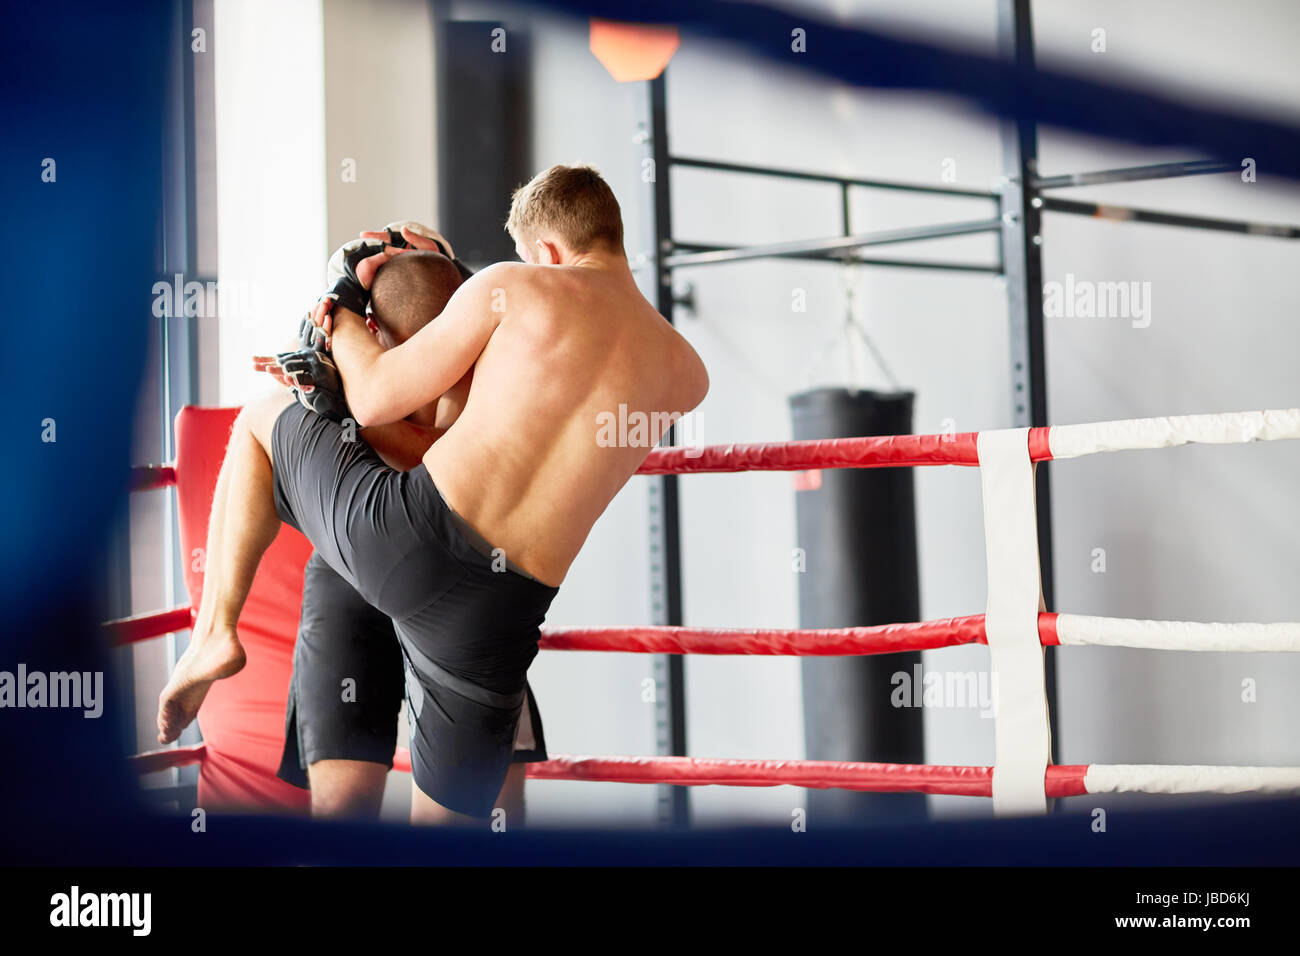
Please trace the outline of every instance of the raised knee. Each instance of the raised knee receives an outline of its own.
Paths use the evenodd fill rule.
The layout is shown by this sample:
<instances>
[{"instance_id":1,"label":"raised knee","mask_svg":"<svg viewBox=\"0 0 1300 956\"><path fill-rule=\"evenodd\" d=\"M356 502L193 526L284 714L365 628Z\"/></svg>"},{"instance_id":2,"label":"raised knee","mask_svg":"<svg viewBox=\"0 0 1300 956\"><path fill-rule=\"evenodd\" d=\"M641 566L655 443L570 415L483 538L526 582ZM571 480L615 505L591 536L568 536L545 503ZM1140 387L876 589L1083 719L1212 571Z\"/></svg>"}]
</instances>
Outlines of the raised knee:
<instances>
[{"instance_id":1,"label":"raised knee","mask_svg":"<svg viewBox=\"0 0 1300 956\"><path fill-rule=\"evenodd\" d=\"M244 406L236 417L233 428L232 437L251 434L263 447L269 447L271 431L276 420L284 409L295 402L292 393L277 389L256 397Z\"/></svg>"}]
</instances>

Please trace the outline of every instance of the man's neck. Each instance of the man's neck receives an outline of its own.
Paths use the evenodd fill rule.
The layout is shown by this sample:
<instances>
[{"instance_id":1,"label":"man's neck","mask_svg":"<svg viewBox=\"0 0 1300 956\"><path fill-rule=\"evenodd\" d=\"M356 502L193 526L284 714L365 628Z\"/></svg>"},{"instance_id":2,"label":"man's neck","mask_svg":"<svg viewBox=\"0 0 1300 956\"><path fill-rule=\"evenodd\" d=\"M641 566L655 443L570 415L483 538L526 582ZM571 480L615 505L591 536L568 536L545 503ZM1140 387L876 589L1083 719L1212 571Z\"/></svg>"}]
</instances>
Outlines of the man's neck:
<instances>
[{"instance_id":1,"label":"man's neck","mask_svg":"<svg viewBox=\"0 0 1300 956\"><path fill-rule=\"evenodd\" d=\"M598 249L582 253L573 254L571 258L564 259L558 264L571 267L585 268L612 273L631 272L626 258L621 251L610 252Z\"/></svg>"}]
</instances>

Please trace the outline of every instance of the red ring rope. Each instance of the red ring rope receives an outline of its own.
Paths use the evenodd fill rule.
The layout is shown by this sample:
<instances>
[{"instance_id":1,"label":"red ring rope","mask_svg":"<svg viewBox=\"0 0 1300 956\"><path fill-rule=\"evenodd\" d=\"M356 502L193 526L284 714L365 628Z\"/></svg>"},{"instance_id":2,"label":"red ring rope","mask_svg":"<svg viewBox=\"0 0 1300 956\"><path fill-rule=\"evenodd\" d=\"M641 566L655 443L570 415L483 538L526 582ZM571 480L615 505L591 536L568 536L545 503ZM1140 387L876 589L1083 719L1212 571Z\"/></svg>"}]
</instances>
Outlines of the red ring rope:
<instances>
[{"instance_id":1,"label":"red ring rope","mask_svg":"<svg viewBox=\"0 0 1300 956\"><path fill-rule=\"evenodd\" d=\"M922 622L833 629L776 629L704 628L672 626L598 627L560 627L543 629L539 647L544 650L562 650L686 654L728 654L814 656L864 655L930 649L974 643L986 643L983 614ZM1040 643L1057 645L1056 613L1039 613Z\"/></svg>"},{"instance_id":2,"label":"red ring rope","mask_svg":"<svg viewBox=\"0 0 1300 956\"><path fill-rule=\"evenodd\" d=\"M721 473L764 470L795 471L818 468L857 468L938 465L978 466L977 432L947 435L909 435L829 439L753 444L661 448L651 452L636 474L645 475L700 473ZM1029 429L1028 443L1031 460L1035 462L1051 460L1047 426Z\"/></svg>"},{"instance_id":3,"label":"red ring rope","mask_svg":"<svg viewBox=\"0 0 1300 956\"><path fill-rule=\"evenodd\" d=\"M822 761L629 756L604 757L586 756L558 756L547 761L527 764L527 776L531 779L568 780L626 783L662 783L680 785L773 786L789 785L815 789L833 788L875 792L910 792L946 795L992 797L992 767L981 766L926 765ZM1087 765L1055 765L1047 767L1045 783L1047 797L1077 796L1087 793L1084 783ZM408 750L399 747L394 759L394 769L409 772L410 762Z\"/></svg>"},{"instance_id":4,"label":"red ring rope","mask_svg":"<svg viewBox=\"0 0 1300 956\"><path fill-rule=\"evenodd\" d=\"M645 653L817 656L862 655L937 648L986 642L983 614L930 621L834 629L703 628L670 626L561 627L543 628L538 648L546 650L597 651ZM105 623L113 646L120 646L183 630L192 625L192 612L187 606ZM1058 645L1056 613L1040 613L1038 623L1041 642L1046 646Z\"/></svg>"}]
</instances>

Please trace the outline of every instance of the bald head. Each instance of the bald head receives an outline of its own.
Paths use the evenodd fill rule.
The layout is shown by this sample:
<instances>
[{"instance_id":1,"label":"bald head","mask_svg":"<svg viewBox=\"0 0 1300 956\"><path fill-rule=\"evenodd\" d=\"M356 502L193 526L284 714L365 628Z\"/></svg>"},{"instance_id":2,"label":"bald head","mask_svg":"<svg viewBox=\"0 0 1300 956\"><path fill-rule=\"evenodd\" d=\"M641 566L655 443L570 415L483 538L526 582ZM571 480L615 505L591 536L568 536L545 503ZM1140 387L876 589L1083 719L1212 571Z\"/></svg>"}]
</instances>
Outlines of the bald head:
<instances>
[{"instance_id":1,"label":"bald head","mask_svg":"<svg viewBox=\"0 0 1300 956\"><path fill-rule=\"evenodd\" d=\"M436 251L409 251L392 259L378 270L373 284L371 306L376 324L393 345L401 344L438 316L462 281L459 271L450 259Z\"/></svg>"}]
</instances>

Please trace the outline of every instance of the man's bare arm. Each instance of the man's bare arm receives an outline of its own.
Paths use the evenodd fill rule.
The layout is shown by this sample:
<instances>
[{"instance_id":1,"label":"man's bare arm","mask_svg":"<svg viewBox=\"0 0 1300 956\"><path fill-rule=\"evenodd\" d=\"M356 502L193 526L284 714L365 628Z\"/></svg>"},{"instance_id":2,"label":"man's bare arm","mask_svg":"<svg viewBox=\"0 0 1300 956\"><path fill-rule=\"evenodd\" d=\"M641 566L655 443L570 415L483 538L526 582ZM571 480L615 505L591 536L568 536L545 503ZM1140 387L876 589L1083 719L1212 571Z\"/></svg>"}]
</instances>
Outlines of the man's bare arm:
<instances>
[{"instance_id":1,"label":"man's bare arm","mask_svg":"<svg viewBox=\"0 0 1300 956\"><path fill-rule=\"evenodd\" d=\"M491 309L492 289L502 281L498 266L484 270L465 282L454 294L441 314L406 342L387 351L367 332L362 317L341 308L333 318L332 347L352 415L362 427L389 423L403 418L447 392L474 365L502 316Z\"/></svg>"},{"instance_id":2,"label":"man's bare arm","mask_svg":"<svg viewBox=\"0 0 1300 956\"><path fill-rule=\"evenodd\" d=\"M362 428L359 436L376 451L384 462L396 470L407 471L419 464L431 445L445 432L445 428L423 428L407 421L398 421L391 424Z\"/></svg>"}]
</instances>

